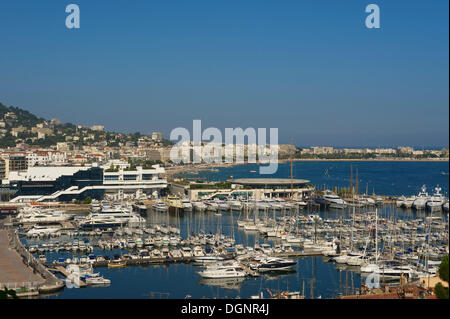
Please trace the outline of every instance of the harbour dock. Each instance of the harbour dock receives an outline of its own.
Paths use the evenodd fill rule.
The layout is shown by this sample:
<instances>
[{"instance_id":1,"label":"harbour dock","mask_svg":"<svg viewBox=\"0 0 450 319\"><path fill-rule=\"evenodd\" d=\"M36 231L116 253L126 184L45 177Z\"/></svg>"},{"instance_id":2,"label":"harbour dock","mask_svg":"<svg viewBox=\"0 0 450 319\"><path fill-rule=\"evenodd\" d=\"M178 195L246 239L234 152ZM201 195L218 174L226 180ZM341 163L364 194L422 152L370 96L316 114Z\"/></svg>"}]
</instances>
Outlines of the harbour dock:
<instances>
[{"instance_id":1,"label":"harbour dock","mask_svg":"<svg viewBox=\"0 0 450 319\"><path fill-rule=\"evenodd\" d=\"M23 257L12 247L10 245L12 242L8 235L8 231L4 229L0 231L0 287L6 287L10 289L27 287L28 288L35 288L44 283L45 280L28 265L24 263Z\"/></svg>"},{"instance_id":2,"label":"harbour dock","mask_svg":"<svg viewBox=\"0 0 450 319\"><path fill-rule=\"evenodd\" d=\"M53 266L53 268L48 267L48 270L53 272L57 272L65 276L66 278L70 276L70 274L65 267L59 265L57 266ZM87 286L87 285L84 281L80 280L79 283L80 288L83 288Z\"/></svg>"},{"instance_id":3,"label":"harbour dock","mask_svg":"<svg viewBox=\"0 0 450 319\"><path fill-rule=\"evenodd\" d=\"M64 287L64 283L54 275L24 247L18 237L17 231L4 228L5 220L0 221L0 270L0 287L4 287L15 290L18 297L29 297L34 296L42 292L52 292L60 289Z\"/></svg>"}]
</instances>

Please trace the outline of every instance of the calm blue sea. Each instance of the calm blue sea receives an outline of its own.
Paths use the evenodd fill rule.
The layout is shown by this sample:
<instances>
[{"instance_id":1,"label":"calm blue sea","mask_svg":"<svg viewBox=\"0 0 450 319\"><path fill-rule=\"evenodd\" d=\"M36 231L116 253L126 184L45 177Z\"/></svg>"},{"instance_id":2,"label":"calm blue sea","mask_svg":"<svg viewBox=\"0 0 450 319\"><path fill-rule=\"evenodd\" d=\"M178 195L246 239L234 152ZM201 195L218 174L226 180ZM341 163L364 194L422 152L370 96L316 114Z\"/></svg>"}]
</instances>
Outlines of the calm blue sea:
<instances>
[{"instance_id":1,"label":"calm blue sea","mask_svg":"<svg viewBox=\"0 0 450 319\"><path fill-rule=\"evenodd\" d=\"M308 179L317 189L332 189L336 187L350 187L351 166L353 170L353 185L355 185L356 177L356 171L358 169L359 193L366 193L393 196L418 194L422 185L426 185L429 193L433 193L435 188L438 184L442 189L441 193L448 197L449 183L449 162L431 162L381 161L299 161L293 163L293 172L294 178ZM188 176L193 178L198 177L213 181L234 178L267 177L290 178L291 174L290 163L280 163L277 172L272 175L259 175L259 165L253 164L240 165L232 167L219 168L219 172L200 171L198 175L189 174Z\"/></svg>"}]
</instances>

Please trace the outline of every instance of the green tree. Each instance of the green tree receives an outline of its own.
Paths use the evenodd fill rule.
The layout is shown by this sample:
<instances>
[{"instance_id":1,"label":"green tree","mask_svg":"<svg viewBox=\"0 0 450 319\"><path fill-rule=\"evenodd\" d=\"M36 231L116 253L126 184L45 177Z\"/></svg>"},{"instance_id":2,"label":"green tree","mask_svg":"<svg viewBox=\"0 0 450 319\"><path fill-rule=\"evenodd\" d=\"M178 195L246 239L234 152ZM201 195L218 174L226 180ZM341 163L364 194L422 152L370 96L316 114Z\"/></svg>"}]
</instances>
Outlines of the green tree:
<instances>
[{"instance_id":1,"label":"green tree","mask_svg":"<svg viewBox=\"0 0 450 319\"><path fill-rule=\"evenodd\" d=\"M8 290L5 286L4 290L0 290L0 299L8 299L6 298L10 297L14 299L18 299L18 298L15 291L13 290Z\"/></svg>"},{"instance_id":2,"label":"green tree","mask_svg":"<svg viewBox=\"0 0 450 319\"><path fill-rule=\"evenodd\" d=\"M83 203L86 204L91 204L92 200L92 198L88 196L89 197L86 197Z\"/></svg>"},{"instance_id":3,"label":"green tree","mask_svg":"<svg viewBox=\"0 0 450 319\"><path fill-rule=\"evenodd\" d=\"M443 281L447 282L447 286L448 286L449 280L449 257L447 254L443 259L439 267L439 276ZM437 283L435 286L434 290L436 295L439 299L449 299L449 289L448 287L444 287L441 283Z\"/></svg>"}]
</instances>

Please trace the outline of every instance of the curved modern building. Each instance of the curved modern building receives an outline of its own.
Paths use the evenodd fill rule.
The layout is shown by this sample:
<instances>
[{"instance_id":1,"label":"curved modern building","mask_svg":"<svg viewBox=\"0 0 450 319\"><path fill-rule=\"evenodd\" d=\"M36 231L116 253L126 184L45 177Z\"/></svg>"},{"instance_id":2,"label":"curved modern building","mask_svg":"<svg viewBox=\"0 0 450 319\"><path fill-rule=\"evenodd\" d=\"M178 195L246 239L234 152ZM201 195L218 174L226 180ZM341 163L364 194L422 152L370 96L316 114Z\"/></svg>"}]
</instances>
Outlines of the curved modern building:
<instances>
[{"instance_id":1,"label":"curved modern building","mask_svg":"<svg viewBox=\"0 0 450 319\"><path fill-rule=\"evenodd\" d=\"M293 184L293 188L302 188L306 186L310 182L309 180L301 179L279 178L242 178L238 179L232 179L227 181L232 184L239 185L246 188L259 189L290 189Z\"/></svg>"}]
</instances>

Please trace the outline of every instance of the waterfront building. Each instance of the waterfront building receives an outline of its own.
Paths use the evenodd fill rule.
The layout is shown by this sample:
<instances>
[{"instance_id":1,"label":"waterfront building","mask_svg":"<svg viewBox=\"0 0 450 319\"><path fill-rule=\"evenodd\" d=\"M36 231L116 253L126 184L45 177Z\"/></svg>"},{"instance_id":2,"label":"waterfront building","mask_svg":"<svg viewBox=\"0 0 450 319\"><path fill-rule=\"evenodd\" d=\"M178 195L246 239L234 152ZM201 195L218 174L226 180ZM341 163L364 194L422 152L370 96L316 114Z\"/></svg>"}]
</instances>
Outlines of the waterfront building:
<instances>
[{"instance_id":1,"label":"waterfront building","mask_svg":"<svg viewBox=\"0 0 450 319\"><path fill-rule=\"evenodd\" d=\"M312 188L307 186L310 181L303 179L275 178L241 178L239 179L232 179L227 181L230 182L233 189L239 189L250 190L253 194L254 198L258 199L261 198L284 197L290 197L293 191L293 198L299 199L303 198L311 192Z\"/></svg>"},{"instance_id":2,"label":"waterfront building","mask_svg":"<svg viewBox=\"0 0 450 319\"><path fill-rule=\"evenodd\" d=\"M276 178L242 178L227 180L230 184L230 188L217 190L212 187L209 189L204 183L201 188L193 187L186 187L185 193L188 193L189 200L196 200L204 198L212 198L216 197L220 198L235 197L247 198L257 200L265 198L290 198L293 191L293 199L302 199L309 195L315 188L308 186L309 180L302 179ZM182 194L182 191L178 189L178 193ZM173 189L174 185L171 186Z\"/></svg>"},{"instance_id":3,"label":"waterfront building","mask_svg":"<svg viewBox=\"0 0 450 319\"><path fill-rule=\"evenodd\" d=\"M159 176L165 172L164 168L158 165L154 165L151 169L145 169L138 167L134 169L130 168L125 168L111 169L93 164L90 166L44 166L29 167L26 171L18 172L11 172L8 180L3 181L4 187L8 187L14 194L10 197L11 202L25 202L62 201L83 200L88 197L93 199L102 200L106 194L122 198L125 196L134 197L157 197L161 191L167 187L167 180Z\"/></svg>"}]
</instances>

